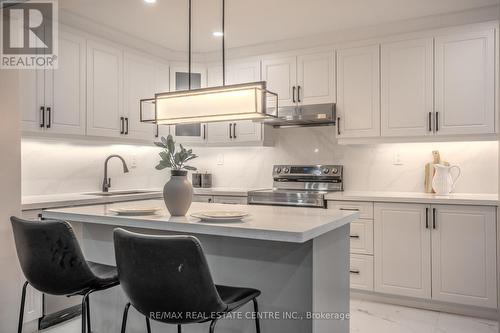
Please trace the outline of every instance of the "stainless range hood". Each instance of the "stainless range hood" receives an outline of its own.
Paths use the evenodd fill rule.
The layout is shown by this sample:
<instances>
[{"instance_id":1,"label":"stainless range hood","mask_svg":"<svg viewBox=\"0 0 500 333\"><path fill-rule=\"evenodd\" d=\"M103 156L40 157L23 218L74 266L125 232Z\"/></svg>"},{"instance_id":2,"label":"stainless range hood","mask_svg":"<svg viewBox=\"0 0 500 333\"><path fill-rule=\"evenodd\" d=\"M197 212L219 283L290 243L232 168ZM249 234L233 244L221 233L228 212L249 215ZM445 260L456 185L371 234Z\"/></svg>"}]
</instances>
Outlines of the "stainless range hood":
<instances>
[{"instance_id":1,"label":"stainless range hood","mask_svg":"<svg viewBox=\"0 0 500 333\"><path fill-rule=\"evenodd\" d=\"M336 116L335 111L335 104L330 103L328 104L322 104L299 106L284 107L278 108L277 118L267 119L263 122L266 124L276 128L297 127L329 126L335 125Z\"/></svg>"}]
</instances>

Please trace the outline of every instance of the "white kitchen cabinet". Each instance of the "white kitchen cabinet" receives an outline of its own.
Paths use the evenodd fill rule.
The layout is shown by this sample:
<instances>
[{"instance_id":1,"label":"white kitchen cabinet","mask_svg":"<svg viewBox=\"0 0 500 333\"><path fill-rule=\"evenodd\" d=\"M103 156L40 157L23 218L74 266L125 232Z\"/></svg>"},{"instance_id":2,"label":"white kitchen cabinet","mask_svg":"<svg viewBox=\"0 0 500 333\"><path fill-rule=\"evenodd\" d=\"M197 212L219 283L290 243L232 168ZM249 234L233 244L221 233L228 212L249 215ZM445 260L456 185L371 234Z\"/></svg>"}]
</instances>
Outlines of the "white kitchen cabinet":
<instances>
[{"instance_id":1,"label":"white kitchen cabinet","mask_svg":"<svg viewBox=\"0 0 500 333\"><path fill-rule=\"evenodd\" d=\"M87 135L116 137L125 136L127 132L123 104L123 53L121 49L108 44L90 40L87 43Z\"/></svg>"},{"instance_id":2,"label":"white kitchen cabinet","mask_svg":"<svg viewBox=\"0 0 500 333\"><path fill-rule=\"evenodd\" d=\"M362 255L352 254L350 257L350 287L353 289L364 290L369 291L373 291L374 286L373 277L373 256L367 255Z\"/></svg>"},{"instance_id":3,"label":"white kitchen cabinet","mask_svg":"<svg viewBox=\"0 0 500 333\"><path fill-rule=\"evenodd\" d=\"M335 102L335 72L334 51L328 51L302 55L297 57L297 93L296 98L298 103L305 105L331 103Z\"/></svg>"},{"instance_id":4,"label":"white kitchen cabinet","mask_svg":"<svg viewBox=\"0 0 500 333\"><path fill-rule=\"evenodd\" d=\"M350 253L357 254L373 254L373 220L363 219L359 219L351 223L350 227Z\"/></svg>"},{"instance_id":5,"label":"white kitchen cabinet","mask_svg":"<svg viewBox=\"0 0 500 333\"><path fill-rule=\"evenodd\" d=\"M297 60L296 56L291 56L287 57L264 59L262 62L262 80L267 82L267 89L272 92L278 94L278 103L279 107L292 106L296 104L296 100L297 68Z\"/></svg>"},{"instance_id":6,"label":"white kitchen cabinet","mask_svg":"<svg viewBox=\"0 0 500 333\"><path fill-rule=\"evenodd\" d=\"M140 100L154 97L154 94L163 91L168 91L169 83L169 68L167 64L150 59L144 55L137 55L126 52L124 62L124 75L125 117L128 117L129 128L127 137L152 141L156 136L157 126L153 124L140 122ZM158 136L168 134L168 126L160 126Z\"/></svg>"},{"instance_id":7,"label":"white kitchen cabinet","mask_svg":"<svg viewBox=\"0 0 500 333\"><path fill-rule=\"evenodd\" d=\"M265 129L263 124L259 122L254 122L250 120L242 121L218 122L207 124L208 136L207 143L212 144L237 143L261 143L263 139L263 132ZM260 61L240 61L236 62L230 62L226 67L226 85L255 82L260 81ZM222 67L219 63L208 67L208 86L222 86Z\"/></svg>"},{"instance_id":8,"label":"white kitchen cabinet","mask_svg":"<svg viewBox=\"0 0 500 333\"><path fill-rule=\"evenodd\" d=\"M374 210L374 290L378 292L429 299L431 298L431 231L429 226L428 205L418 204L375 203Z\"/></svg>"},{"instance_id":9,"label":"white kitchen cabinet","mask_svg":"<svg viewBox=\"0 0 500 333\"><path fill-rule=\"evenodd\" d=\"M380 49L379 45L371 45L367 46L341 49L337 51L337 138L380 137L380 72L379 55Z\"/></svg>"},{"instance_id":10,"label":"white kitchen cabinet","mask_svg":"<svg viewBox=\"0 0 500 333\"><path fill-rule=\"evenodd\" d=\"M497 308L496 261L496 215L494 207L436 205L432 206L436 220L432 223L436 226L432 231L432 298L436 300L484 307Z\"/></svg>"},{"instance_id":11,"label":"white kitchen cabinet","mask_svg":"<svg viewBox=\"0 0 500 333\"><path fill-rule=\"evenodd\" d=\"M488 30L472 31L437 36L435 40L435 117L436 123L435 131L437 135L449 135L495 133L495 32L493 28Z\"/></svg>"},{"instance_id":12,"label":"white kitchen cabinet","mask_svg":"<svg viewBox=\"0 0 500 333\"><path fill-rule=\"evenodd\" d=\"M170 133L178 143L201 144L206 144L208 136L206 123L196 123L194 124L190 124L170 125ZM189 75L188 66L185 64L177 64L170 67L170 91L185 90L189 90ZM203 88L206 87L207 82L206 73L206 68L199 64L193 64L191 74L191 89Z\"/></svg>"},{"instance_id":13,"label":"white kitchen cabinet","mask_svg":"<svg viewBox=\"0 0 500 333\"><path fill-rule=\"evenodd\" d=\"M331 103L335 103L335 73L334 54L333 50L327 50L325 51L313 51L309 53L303 53L299 55L279 57L273 57L265 58L262 63L262 79L267 82L267 89L278 94L278 103L279 107Z\"/></svg>"},{"instance_id":14,"label":"white kitchen cabinet","mask_svg":"<svg viewBox=\"0 0 500 333\"><path fill-rule=\"evenodd\" d=\"M77 35L62 30L59 35L59 44L58 65L57 69L33 70L26 70L21 72L21 79L22 95L20 100L22 113L23 131L63 134L85 135L85 122L85 39Z\"/></svg>"},{"instance_id":15,"label":"white kitchen cabinet","mask_svg":"<svg viewBox=\"0 0 500 333\"><path fill-rule=\"evenodd\" d=\"M386 137L393 136L424 136L433 134L433 38L418 39L384 43L381 46L381 135Z\"/></svg>"}]
</instances>

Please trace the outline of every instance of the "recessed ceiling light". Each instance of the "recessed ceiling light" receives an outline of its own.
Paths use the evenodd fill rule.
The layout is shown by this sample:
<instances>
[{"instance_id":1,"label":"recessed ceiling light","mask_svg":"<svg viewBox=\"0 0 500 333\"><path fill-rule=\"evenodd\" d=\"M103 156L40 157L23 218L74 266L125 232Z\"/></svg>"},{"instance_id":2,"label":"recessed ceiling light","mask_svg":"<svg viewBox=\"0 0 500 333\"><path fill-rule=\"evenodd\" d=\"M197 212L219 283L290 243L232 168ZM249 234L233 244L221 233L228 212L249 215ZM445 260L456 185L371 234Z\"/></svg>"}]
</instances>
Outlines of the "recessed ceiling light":
<instances>
[{"instance_id":1,"label":"recessed ceiling light","mask_svg":"<svg viewBox=\"0 0 500 333\"><path fill-rule=\"evenodd\" d=\"M157 0L144 0L145 3L149 4L153 4L157 2Z\"/></svg>"},{"instance_id":2,"label":"recessed ceiling light","mask_svg":"<svg viewBox=\"0 0 500 333\"><path fill-rule=\"evenodd\" d=\"M213 36L218 37L222 37L223 35L223 33L219 31L215 31L217 32L213 32Z\"/></svg>"}]
</instances>

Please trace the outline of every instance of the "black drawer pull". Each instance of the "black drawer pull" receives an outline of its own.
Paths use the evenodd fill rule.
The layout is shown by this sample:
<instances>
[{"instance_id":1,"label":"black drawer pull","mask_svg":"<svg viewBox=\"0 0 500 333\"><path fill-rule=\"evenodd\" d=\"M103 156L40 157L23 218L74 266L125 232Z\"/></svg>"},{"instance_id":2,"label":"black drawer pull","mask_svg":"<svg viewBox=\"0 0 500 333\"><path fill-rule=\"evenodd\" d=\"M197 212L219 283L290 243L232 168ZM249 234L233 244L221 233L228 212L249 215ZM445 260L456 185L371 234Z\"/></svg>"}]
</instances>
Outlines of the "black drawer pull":
<instances>
[{"instance_id":1,"label":"black drawer pull","mask_svg":"<svg viewBox=\"0 0 500 333\"><path fill-rule=\"evenodd\" d=\"M45 107L43 106L41 107L40 108L40 113L41 117L40 122L40 126L41 128L45 127Z\"/></svg>"},{"instance_id":2,"label":"black drawer pull","mask_svg":"<svg viewBox=\"0 0 500 333\"><path fill-rule=\"evenodd\" d=\"M358 235L350 235L350 238L358 239L361 237Z\"/></svg>"},{"instance_id":3,"label":"black drawer pull","mask_svg":"<svg viewBox=\"0 0 500 333\"><path fill-rule=\"evenodd\" d=\"M339 208L339 210L346 211L358 211L361 209L357 208Z\"/></svg>"},{"instance_id":4,"label":"black drawer pull","mask_svg":"<svg viewBox=\"0 0 500 333\"><path fill-rule=\"evenodd\" d=\"M351 275L352 274L356 274L359 275L360 273L360 271L358 270L350 270Z\"/></svg>"}]
</instances>

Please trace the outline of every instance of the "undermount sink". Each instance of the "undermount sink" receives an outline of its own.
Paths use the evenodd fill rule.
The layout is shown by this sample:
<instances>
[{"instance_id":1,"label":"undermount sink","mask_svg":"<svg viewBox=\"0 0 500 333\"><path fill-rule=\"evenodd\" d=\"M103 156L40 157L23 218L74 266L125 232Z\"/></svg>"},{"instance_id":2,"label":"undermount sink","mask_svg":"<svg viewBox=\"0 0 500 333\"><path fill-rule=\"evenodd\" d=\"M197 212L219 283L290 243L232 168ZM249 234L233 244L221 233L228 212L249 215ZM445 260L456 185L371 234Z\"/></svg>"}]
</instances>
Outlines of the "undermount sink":
<instances>
[{"instance_id":1,"label":"undermount sink","mask_svg":"<svg viewBox=\"0 0 500 333\"><path fill-rule=\"evenodd\" d=\"M99 192L85 193L85 195L101 196L105 197L114 196L126 195L143 194L150 194L161 193L157 191L137 190L125 190L123 191L117 191L103 192Z\"/></svg>"}]
</instances>

